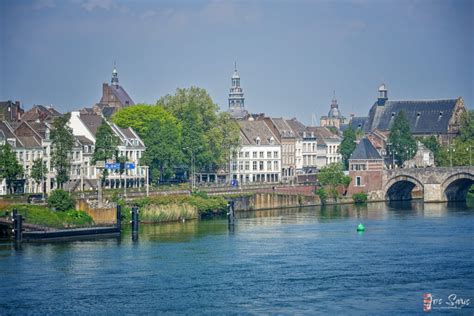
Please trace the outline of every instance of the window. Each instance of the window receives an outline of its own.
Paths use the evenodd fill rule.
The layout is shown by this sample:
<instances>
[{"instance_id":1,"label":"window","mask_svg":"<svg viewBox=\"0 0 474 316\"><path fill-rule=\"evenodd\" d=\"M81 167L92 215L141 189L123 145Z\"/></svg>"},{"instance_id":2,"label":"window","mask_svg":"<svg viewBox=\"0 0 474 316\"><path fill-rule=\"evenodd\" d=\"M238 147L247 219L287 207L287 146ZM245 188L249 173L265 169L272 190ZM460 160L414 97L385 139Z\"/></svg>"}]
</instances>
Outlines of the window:
<instances>
[{"instance_id":1,"label":"window","mask_svg":"<svg viewBox=\"0 0 474 316\"><path fill-rule=\"evenodd\" d=\"M245 161L245 170L248 171L249 169L249 161Z\"/></svg>"},{"instance_id":2,"label":"window","mask_svg":"<svg viewBox=\"0 0 474 316\"><path fill-rule=\"evenodd\" d=\"M271 151L268 151L267 154L267 158L271 158L271 153L272 155Z\"/></svg>"},{"instance_id":3,"label":"window","mask_svg":"<svg viewBox=\"0 0 474 316\"><path fill-rule=\"evenodd\" d=\"M249 156L250 156L248 151L246 151L245 154L245 158L249 158Z\"/></svg>"},{"instance_id":4,"label":"window","mask_svg":"<svg viewBox=\"0 0 474 316\"><path fill-rule=\"evenodd\" d=\"M25 152L25 160L28 161L29 161L29 152Z\"/></svg>"},{"instance_id":5,"label":"window","mask_svg":"<svg viewBox=\"0 0 474 316\"><path fill-rule=\"evenodd\" d=\"M233 171L237 171L237 162L233 161L235 162L232 162L232 169Z\"/></svg>"},{"instance_id":6,"label":"window","mask_svg":"<svg viewBox=\"0 0 474 316\"><path fill-rule=\"evenodd\" d=\"M267 171L271 171L271 166L272 168L271 164L271 161L267 161Z\"/></svg>"},{"instance_id":7,"label":"window","mask_svg":"<svg viewBox=\"0 0 474 316\"><path fill-rule=\"evenodd\" d=\"M362 177L358 176L356 178L356 186L361 186L361 178Z\"/></svg>"},{"instance_id":8,"label":"window","mask_svg":"<svg viewBox=\"0 0 474 316\"><path fill-rule=\"evenodd\" d=\"M253 161L253 170L256 171L257 169L257 162L255 161Z\"/></svg>"},{"instance_id":9,"label":"window","mask_svg":"<svg viewBox=\"0 0 474 316\"><path fill-rule=\"evenodd\" d=\"M274 151L273 158L278 158L278 151Z\"/></svg>"},{"instance_id":10,"label":"window","mask_svg":"<svg viewBox=\"0 0 474 316\"><path fill-rule=\"evenodd\" d=\"M257 153L255 150L253 153L253 158L257 158Z\"/></svg>"},{"instance_id":11,"label":"window","mask_svg":"<svg viewBox=\"0 0 474 316\"><path fill-rule=\"evenodd\" d=\"M239 158L243 158L243 152L241 152L243 151L239 152Z\"/></svg>"},{"instance_id":12,"label":"window","mask_svg":"<svg viewBox=\"0 0 474 316\"><path fill-rule=\"evenodd\" d=\"M278 165L278 161L274 161L274 170L277 171L279 170Z\"/></svg>"},{"instance_id":13,"label":"window","mask_svg":"<svg viewBox=\"0 0 474 316\"><path fill-rule=\"evenodd\" d=\"M259 156L260 158L264 158L264 153L262 150L260 153L259 151Z\"/></svg>"},{"instance_id":14,"label":"window","mask_svg":"<svg viewBox=\"0 0 474 316\"><path fill-rule=\"evenodd\" d=\"M259 169L261 172L264 168L264 163L265 162L261 161L259 163Z\"/></svg>"},{"instance_id":15,"label":"window","mask_svg":"<svg viewBox=\"0 0 474 316\"><path fill-rule=\"evenodd\" d=\"M243 169L243 162L241 161L239 161L239 170L242 171Z\"/></svg>"}]
</instances>

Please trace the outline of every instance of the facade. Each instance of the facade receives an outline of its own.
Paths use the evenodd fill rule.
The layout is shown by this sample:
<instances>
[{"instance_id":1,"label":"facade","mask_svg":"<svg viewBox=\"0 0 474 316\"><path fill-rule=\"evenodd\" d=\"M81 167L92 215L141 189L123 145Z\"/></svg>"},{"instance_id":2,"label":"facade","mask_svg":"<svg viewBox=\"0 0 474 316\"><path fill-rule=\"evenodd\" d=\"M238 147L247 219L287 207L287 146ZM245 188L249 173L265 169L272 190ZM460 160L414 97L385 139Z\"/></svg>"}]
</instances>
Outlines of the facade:
<instances>
[{"instance_id":1,"label":"facade","mask_svg":"<svg viewBox=\"0 0 474 316\"><path fill-rule=\"evenodd\" d=\"M316 135L318 144L318 150L317 152L318 156L317 163L317 168L320 169L328 164L340 162L342 161L342 157L339 151L339 147L343 139L338 135L335 134L325 127L314 127L309 129Z\"/></svg>"},{"instance_id":2,"label":"facade","mask_svg":"<svg viewBox=\"0 0 474 316\"><path fill-rule=\"evenodd\" d=\"M0 121L4 121L11 122L19 121L24 112L25 111L21 108L19 100L15 102L8 100L10 101L4 101L0 102Z\"/></svg>"},{"instance_id":3,"label":"facade","mask_svg":"<svg viewBox=\"0 0 474 316\"><path fill-rule=\"evenodd\" d=\"M389 100L385 83L379 87L379 97L370 110L368 119L364 125L366 133L378 130L383 132L389 131L397 114L401 111L403 111L408 120L412 134L421 137L435 135L442 144L448 144L452 138L458 134L460 126L460 120L461 116L466 110L463 99L459 97L455 99L421 100L409 100L405 101Z\"/></svg>"},{"instance_id":4,"label":"facade","mask_svg":"<svg viewBox=\"0 0 474 316\"><path fill-rule=\"evenodd\" d=\"M241 138L242 141L240 150L233 153L230 165L231 165L230 171L231 179L238 180L240 184L259 183L277 183L281 181L281 146L276 135L271 130L263 120L255 121L239 121Z\"/></svg>"},{"instance_id":5,"label":"facade","mask_svg":"<svg viewBox=\"0 0 474 316\"><path fill-rule=\"evenodd\" d=\"M119 85L118 72L115 66L112 72L111 84L103 83L102 88L102 96L100 101L92 109L95 114L102 115L107 118L109 118L116 112L121 109L135 104L123 87ZM83 111L87 111L91 112L88 108Z\"/></svg>"},{"instance_id":6,"label":"facade","mask_svg":"<svg viewBox=\"0 0 474 316\"><path fill-rule=\"evenodd\" d=\"M322 116L320 120L320 126L324 127L327 126L332 126L337 128L338 130L343 124L347 123L345 118L340 112L338 106L337 100L334 92L334 98L333 96L332 102L330 106L330 110L328 114L328 116Z\"/></svg>"},{"instance_id":7,"label":"facade","mask_svg":"<svg viewBox=\"0 0 474 316\"><path fill-rule=\"evenodd\" d=\"M83 181L83 189L85 189L97 187L96 180L99 175L99 171L92 163L92 156L96 139L96 134L99 127L104 121L109 124L115 135L119 138L120 142L117 148L118 155L125 158L126 161L134 164L134 169L128 169L122 174L117 170L113 171L109 171L109 175L104 185L109 188L128 187L138 187L144 185L146 176L145 169L139 164L145 150L145 147L143 142L132 128L123 129L107 121L101 116L93 114L85 114L78 111L71 112L70 125L76 138L76 150L73 154L75 159L75 170L83 170L84 177L81 172L76 172L75 181Z\"/></svg>"},{"instance_id":8,"label":"facade","mask_svg":"<svg viewBox=\"0 0 474 316\"><path fill-rule=\"evenodd\" d=\"M367 138L362 138L349 159L349 175L352 180L348 188L348 194L351 195L357 193L365 193L370 196L373 192L379 191L382 186L383 180L384 160L372 144Z\"/></svg>"},{"instance_id":9,"label":"facade","mask_svg":"<svg viewBox=\"0 0 474 316\"><path fill-rule=\"evenodd\" d=\"M229 112L233 118L237 119L241 119L245 118L248 114L245 108L245 100L243 91L240 85L240 78L235 63L234 71L233 75L231 79L231 86L228 99L229 105Z\"/></svg>"},{"instance_id":10,"label":"facade","mask_svg":"<svg viewBox=\"0 0 474 316\"><path fill-rule=\"evenodd\" d=\"M407 161L405 161L403 167L406 168L417 168L434 167L435 165L434 156L432 151L427 148L419 141L417 141L417 151L413 158Z\"/></svg>"},{"instance_id":11,"label":"facade","mask_svg":"<svg viewBox=\"0 0 474 316\"><path fill-rule=\"evenodd\" d=\"M266 118L265 121L268 126L277 137L281 145L281 167L282 177L281 179L283 183L294 183L296 175L296 161L295 154L296 140L296 136L292 129L285 119L281 118Z\"/></svg>"}]
</instances>

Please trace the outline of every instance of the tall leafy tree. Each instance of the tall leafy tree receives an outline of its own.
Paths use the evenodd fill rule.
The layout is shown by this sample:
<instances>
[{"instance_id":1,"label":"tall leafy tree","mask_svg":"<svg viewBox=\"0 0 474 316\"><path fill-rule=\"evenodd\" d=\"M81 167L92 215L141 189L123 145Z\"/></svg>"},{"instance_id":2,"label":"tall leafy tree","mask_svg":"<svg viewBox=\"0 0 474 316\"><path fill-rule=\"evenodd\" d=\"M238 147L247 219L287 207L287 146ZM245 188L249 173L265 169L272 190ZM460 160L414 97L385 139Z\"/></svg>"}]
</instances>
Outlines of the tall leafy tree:
<instances>
[{"instance_id":1,"label":"tall leafy tree","mask_svg":"<svg viewBox=\"0 0 474 316\"><path fill-rule=\"evenodd\" d=\"M356 146L356 134L355 130L351 127L348 127L343 133L343 139L340 146L338 150L341 155L343 160L344 167L347 171L348 167L348 161L353 151L355 150Z\"/></svg>"},{"instance_id":2,"label":"tall leafy tree","mask_svg":"<svg viewBox=\"0 0 474 316\"><path fill-rule=\"evenodd\" d=\"M119 126L123 128L127 128L130 127L134 129L134 131L138 133L141 138L143 138L148 129L154 124L152 123L159 121L164 115L165 117L167 111L161 106L150 105L146 104L138 104L131 107L127 107L122 109L114 114L112 118L112 121Z\"/></svg>"},{"instance_id":3,"label":"tall leafy tree","mask_svg":"<svg viewBox=\"0 0 474 316\"><path fill-rule=\"evenodd\" d=\"M238 139L238 129L234 123L226 124L230 122L230 117L218 114L218 107L212 100L206 90L196 87L192 87L188 89L177 89L175 95L168 95L158 100L156 104L161 105L172 113L178 120L181 124L182 128L183 152L185 156L185 161L191 161L193 156L197 170L207 167L214 168L220 165L228 158L229 152L228 148Z\"/></svg>"},{"instance_id":4,"label":"tall leafy tree","mask_svg":"<svg viewBox=\"0 0 474 316\"><path fill-rule=\"evenodd\" d=\"M411 133L409 123L403 111L400 111L395 117L392 127L391 126L388 142L390 145L388 152L395 157L395 161L397 165L402 166L405 161L411 159L416 153L417 146L414 138Z\"/></svg>"},{"instance_id":5,"label":"tall leafy tree","mask_svg":"<svg viewBox=\"0 0 474 316\"><path fill-rule=\"evenodd\" d=\"M52 148L52 164L56 171L56 176L57 188L63 188L63 186L69 179L70 170L71 166L70 161L70 154L74 145L74 137L71 129L68 124L70 117L70 113L69 113L57 118L53 122L53 128L51 132Z\"/></svg>"},{"instance_id":6,"label":"tall leafy tree","mask_svg":"<svg viewBox=\"0 0 474 316\"><path fill-rule=\"evenodd\" d=\"M146 149L143 157L142 162L150 167L151 173L154 181L159 179L162 181L171 177L174 173L174 167L182 161L182 153L181 146L182 142L181 135L181 125L177 122L176 118L166 111L162 111L162 116L158 119L148 128L143 138L146 145Z\"/></svg>"},{"instance_id":7,"label":"tall leafy tree","mask_svg":"<svg viewBox=\"0 0 474 316\"><path fill-rule=\"evenodd\" d=\"M17 161L16 156L8 142L0 147L0 178L6 180L7 190L12 194L12 185L13 181L18 179L22 177L24 173L23 168Z\"/></svg>"},{"instance_id":8,"label":"tall leafy tree","mask_svg":"<svg viewBox=\"0 0 474 316\"><path fill-rule=\"evenodd\" d=\"M44 161L40 158L34 160L31 171L31 176L32 178L35 182L37 186L40 185L46 180L48 171ZM44 188L40 189L43 193L44 189Z\"/></svg>"}]
</instances>

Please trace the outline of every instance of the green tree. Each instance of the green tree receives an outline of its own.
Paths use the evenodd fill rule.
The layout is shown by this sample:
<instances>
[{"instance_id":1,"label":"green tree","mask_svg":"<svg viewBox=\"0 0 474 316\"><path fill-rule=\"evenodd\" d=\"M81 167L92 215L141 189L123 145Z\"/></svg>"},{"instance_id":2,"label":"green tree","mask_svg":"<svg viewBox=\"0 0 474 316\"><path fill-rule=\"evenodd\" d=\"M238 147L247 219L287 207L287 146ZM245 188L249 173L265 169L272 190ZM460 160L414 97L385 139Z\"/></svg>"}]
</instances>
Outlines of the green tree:
<instances>
[{"instance_id":1,"label":"green tree","mask_svg":"<svg viewBox=\"0 0 474 316\"><path fill-rule=\"evenodd\" d=\"M388 152L389 154L394 156L396 161L395 162L398 166L402 166L404 162L411 159L416 153L416 142L411 133L409 123L403 111L400 111L396 116L392 126L390 132L388 140L388 144L390 144Z\"/></svg>"},{"instance_id":2,"label":"green tree","mask_svg":"<svg viewBox=\"0 0 474 316\"><path fill-rule=\"evenodd\" d=\"M329 187L329 192L331 196L335 199L339 198L338 197L337 187L342 186L347 187L351 181L351 177L344 175L343 167L341 163L332 163L322 168L318 174L318 179L321 185Z\"/></svg>"},{"instance_id":3,"label":"green tree","mask_svg":"<svg viewBox=\"0 0 474 316\"><path fill-rule=\"evenodd\" d=\"M31 176L32 178L35 182L37 186L40 185L46 180L48 171L45 162L40 158L34 160L31 171ZM41 188L41 192L44 192L44 188Z\"/></svg>"},{"instance_id":4,"label":"green tree","mask_svg":"<svg viewBox=\"0 0 474 316\"><path fill-rule=\"evenodd\" d=\"M435 163L436 166L440 167L449 165L449 158L446 149L442 148L442 147L439 142L433 134L432 136L423 138L423 137L419 138L419 140L425 147L431 151L432 151L434 157Z\"/></svg>"},{"instance_id":5,"label":"green tree","mask_svg":"<svg viewBox=\"0 0 474 316\"><path fill-rule=\"evenodd\" d=\"M120 142L120 140L114 133L112 129L107 122L103 119L102 123L97 130L96 137L95 147L92 159L92 161L94 164L98 161L106 162L106 160L114 158L116 154L117 148ZM102 184L108 176L108 170L104 169L102 173Z\"/></svg>"},{"instance_id":6,"label":"green tree","mask_svg":"<svg viewBox=\"0 0 474 316\"><path fill-rule=\"evenodd\" d=\"M157 105L161 105L175 116L182 127L182 146L185 157L185 161L191 161L193 156L197 170L204 168L216 168L229 159L229 148L237 144L239 135L238 128L235 122L231 123L230 117L223 114L218 114L218 107L212 100L206 90L196 87L192 87L188 89L177 89L175 94L163 97L157 101Z\"/></svg>"},{"instance_id":7,"label":"green tree","mask_svg":"<svg viewBox=\"0 0 474 316\"><path fill-rule=\"evenodd\" d=\"M341 155L343 160L344 168L346 171L348 168L349 163L348 161L352 153L355 149L357 145L356 142L356 134L355 130L351 127L348 127L343 133L343 139L340 146L338 150Z\"/></svg>"},{"instance_id":8,"label":"green tree","mask_svg":"<svg viewBox=\"0 0 474 316\"><path fill-rule=\"evenodd\" d=\"M75 202L73 198L65 191L61 189L57 189L53 191L52 191L47 200L48 206L48 207L57 211L62 211L73 210L75 207Z\"/></svg>"},{"instance_id":9,"label":"green tree","mask_svg":"<svg viewBox=\"0 0 474 316\"><path fill-rule=\"evenodd\" d=\"M149 128L156 122L160 121L162 117L169 114L162 106L158 106L145 104L138 104L131 107L127 107L122 109L114 114L112 118L112 121L119 126L123 128L131 127L142 139Z\"/></svg>"},{"instance_id":10,"label":"green tree","mask_svg":"<svg viewBox=\"0 0 474 316\"><path fill-rule=\"evenodd\" d=\"M154 181L159 179L162 181L171 177L174 173L174 167L182 161L181 136L181 125L177 122L176 118L169 113L161 109L161 116L155 120L151 126L147 128L143 138L146 148L145 152L142 159L142 162L150 167L151 173Z\"/></svg>"},{"instance_id":11,"label":"green tree","mask_svg":"<svg viewBox=\"0 0 474 316\"><path fill-rule=\"evenodd\" d=\"M53 122L53 128L51 132L52 148L52 164L56 171L56 176L57 188L62 188L64 184L69 180L70 169L71 167L70 160L70 156L74 143L74 137L71 129L68 124L70 117L70 113L69 113L57 118Z\"/></svg>"},{"instance_id":12,"label":"green tree","mask_svg":"<svg viewBox=\"0 0 474 316\"><path fill-rule=\"evenodd\" d=\"M450 149L456 150L452 153L453 165L460 166L465 166L472 165L473 161L473 155L472 150L474 150L474 110L470 110L470 111L463 113L461 117L461 126L459 131L459 135L454 139L454 146Z\"/></svg>"},{"instance_id":13,"label":"green tree","mask_svg":"<svg viewBox=\"0 0 474 316\"><path fill-rule=\"evenodd\" d=\"M12 195L12 185L13 181L18 179L22 177L24 173L23 168L18 162L15 154L12 150L11 145L7 142L0 147L0 179L6 179L7 189Z\"/></svg>"}]
</instances>

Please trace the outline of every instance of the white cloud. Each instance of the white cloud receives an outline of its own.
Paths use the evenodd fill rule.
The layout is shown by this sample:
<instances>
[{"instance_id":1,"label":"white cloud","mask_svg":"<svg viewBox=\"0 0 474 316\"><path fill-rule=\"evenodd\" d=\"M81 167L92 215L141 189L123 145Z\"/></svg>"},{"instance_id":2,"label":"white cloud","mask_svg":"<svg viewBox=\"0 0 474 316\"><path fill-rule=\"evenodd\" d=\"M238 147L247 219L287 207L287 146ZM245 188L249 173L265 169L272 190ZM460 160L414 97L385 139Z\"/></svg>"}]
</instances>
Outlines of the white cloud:
<instances>
[{"instance_id":1,"label":"white cloud","mask_svg":"<svg viewBox=\"0 0 474 316\"><path fill-rule=\"evenodd\" d=\"M91 11L97 8L108 10L109 10L116 7L116 5L113 0L85 0L81 5L85 10L90 11Z\"/></svg>"}]
</instances>

